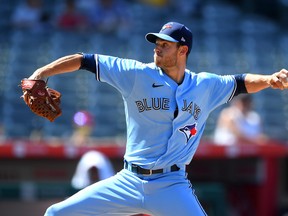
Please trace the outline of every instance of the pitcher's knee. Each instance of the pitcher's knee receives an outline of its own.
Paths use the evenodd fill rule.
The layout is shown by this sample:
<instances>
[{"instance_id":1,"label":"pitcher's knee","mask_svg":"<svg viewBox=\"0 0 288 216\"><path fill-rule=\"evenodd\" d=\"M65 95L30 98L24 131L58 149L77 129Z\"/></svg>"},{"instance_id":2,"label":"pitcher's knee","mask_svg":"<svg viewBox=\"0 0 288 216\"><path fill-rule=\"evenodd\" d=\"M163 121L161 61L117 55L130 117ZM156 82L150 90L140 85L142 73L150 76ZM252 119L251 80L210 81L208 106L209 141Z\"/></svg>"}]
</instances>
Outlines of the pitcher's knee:
<instances>
[{"instance_id":1,"label":"pitcher's knee","mask_svg":"<svg viewBox=\"0 0 288 216\"><path fill-rule=\"evenodd\" d=\"M47 209L44 216L58 216L59 214L58 215L55 207L55 205L53 205L48 208Z\"/></svg>"},{"instance_id":2,"label":"pitcher's knee","mask_svg":"<svg viewBox=\"0 0 288 216\"><path fill-rule=\"evenodd\" d=\"M45 212L44 216L71 216L80 215L77 212L77 204L76 206L70 205L66 205L68 204L64 201L59 203L54 204L47 208L46 212Z\"/></svg>"}]
</instances>

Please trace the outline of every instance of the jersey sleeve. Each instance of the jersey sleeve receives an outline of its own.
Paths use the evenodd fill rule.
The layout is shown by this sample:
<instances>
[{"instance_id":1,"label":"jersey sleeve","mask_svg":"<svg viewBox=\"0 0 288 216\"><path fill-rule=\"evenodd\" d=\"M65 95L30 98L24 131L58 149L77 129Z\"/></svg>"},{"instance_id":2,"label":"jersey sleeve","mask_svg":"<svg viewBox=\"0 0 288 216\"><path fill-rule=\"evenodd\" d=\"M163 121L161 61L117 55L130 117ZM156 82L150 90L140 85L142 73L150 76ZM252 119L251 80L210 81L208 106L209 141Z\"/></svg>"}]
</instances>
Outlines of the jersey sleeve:
<instances>
[{"instance_id":1,"label":"jersey sleeve","mask_svg":"<svg viewBox=\"0 0 288 216\"><path fill-rule=\"evenodd\" d=\"M124 96L130 94L134 86L135 76L136 78L136 73L141 70L142 70L142 63L141 63L137 61L128 59L124 59L116 57L103 55L95 55L96 65L96 78L98 81L105 82L109 84L119 90Z\"/></svg>"},{"instance_id":2,"label":"jersey sleeve","mask_svg":"<svg viewBox=\"0 0 288 216\"><path fill-rule=\"evenodd\" d=\"M206 88L210 90L209 91L207 95L208 95L208 103L210 107L210 110L213 110L219 106L228 102L234 97L237 86L236 84L235 77L232 75L219 75L207 73L202 73L203 79L207 79L208 81Z\"/></svg>"}]
</instances>

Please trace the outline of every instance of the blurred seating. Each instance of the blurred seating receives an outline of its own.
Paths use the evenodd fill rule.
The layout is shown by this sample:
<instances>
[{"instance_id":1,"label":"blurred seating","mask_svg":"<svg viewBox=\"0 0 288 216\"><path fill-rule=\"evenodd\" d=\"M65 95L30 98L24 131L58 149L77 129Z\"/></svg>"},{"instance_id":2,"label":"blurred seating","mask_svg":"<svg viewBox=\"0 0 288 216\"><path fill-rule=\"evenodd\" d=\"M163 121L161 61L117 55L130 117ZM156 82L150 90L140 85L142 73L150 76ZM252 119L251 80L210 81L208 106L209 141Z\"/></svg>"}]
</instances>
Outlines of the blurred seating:
<instances>
[{"instance_id":1,"label":"blurred seating","mask_svg":"<svg viewBox=\"0 0 288 216\"><path fill-rule=\"evenodd\" d=\"M92 29L86 32L63 31L59 30L48 31L44 34L35 34L11 28L7 24L8 18L20 0L4 0L0 7L1 16L0 27L1 31L0 40L1 55L0 64L0 115L5 125L6 132L8 137L20 137L27 136L34 130L41 129L47 137L64 136L72 132L71 118L77 110L84 109L94 113L96 125L93 131L94 137L106 137L125 136L126 128L122 98L118 92L108 85L96 82L93 75L88 72L81 71L71 74L50 78L48 85L62 92L62 116L53 123L41 119L28 110L20 98L22 92L18 85L21 79L28 76L37 68L61 56L81 51L95 53L108 54L125 58L134 58L144 62L153 61L153 47L145 41L144 36L148 31L158 31L163 22L174 20L186 23L194 31L194 41L193 50L188 61L188 68L195 72L208 71L220 74L243 73L248 72L268 74L278 70L287 65L288 49L288 37L275 22L263 17L244 13L238 8L229 4L225 1L205 1L202 6L202 15L195 17L173 12L169 7L157 7L140 3L142 1L130 1L126 5L131 12L132 27L127 38L116 34L104 35ZM287 106L288 108L287 91L282 92L269 90L258 93L255 107L264 119L264 130L271 138L287 140L288 125ZM208 120L204 136L208 137L212 135L221 107L213 112ZM57 12L59 2L55 0L43 0L43 9L51 14Z\"/></svg>"}]
</instances>

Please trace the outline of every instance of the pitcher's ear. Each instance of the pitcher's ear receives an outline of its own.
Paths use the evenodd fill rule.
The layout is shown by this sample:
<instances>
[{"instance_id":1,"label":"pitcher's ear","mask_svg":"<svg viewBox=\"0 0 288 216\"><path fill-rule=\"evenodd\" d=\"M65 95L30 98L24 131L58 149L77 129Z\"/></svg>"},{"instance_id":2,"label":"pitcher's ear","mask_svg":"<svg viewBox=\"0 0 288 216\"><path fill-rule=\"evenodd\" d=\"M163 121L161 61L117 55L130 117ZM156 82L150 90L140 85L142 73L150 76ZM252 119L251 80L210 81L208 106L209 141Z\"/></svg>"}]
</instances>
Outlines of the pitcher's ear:
<instances>
[{"instance_id":1,"label":"pitcher's ear","mask_svg":"<svg viewBox=\"0 0 288 216\"><path fill-rule=\"evenodd\" d=\"M182 55L186 55L188 52L188 46L184 45L180 46L179 50L180 48L180 54Z\"/></svg>"}]
</instances>

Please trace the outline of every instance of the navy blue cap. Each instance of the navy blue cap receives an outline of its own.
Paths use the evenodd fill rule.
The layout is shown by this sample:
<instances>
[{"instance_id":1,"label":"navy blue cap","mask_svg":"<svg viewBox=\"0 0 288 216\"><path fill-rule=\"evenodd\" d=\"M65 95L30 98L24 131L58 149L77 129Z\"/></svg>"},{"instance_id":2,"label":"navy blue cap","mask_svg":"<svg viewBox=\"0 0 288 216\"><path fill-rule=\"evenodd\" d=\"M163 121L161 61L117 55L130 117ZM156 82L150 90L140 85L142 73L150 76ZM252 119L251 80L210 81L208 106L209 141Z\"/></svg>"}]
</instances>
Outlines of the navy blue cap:
<instances>
[{"instance_id":1,"label":"navy blue cap","mask_svg":"<svg viewBox=\"0 0 288 216\"><path fill-rule=\"evenodd\" d=\"M192 48L193 37L192 33L187 27L182 24L175 22L168 22L170 23L166 23L161 29L159 33L149 33L145 35L146 40L152 43L155 43L157 38L172 42L177 42L181 44L181 45L185 45L188 46L188 52L189 54Z\"/></svg>"}]
</instances>

